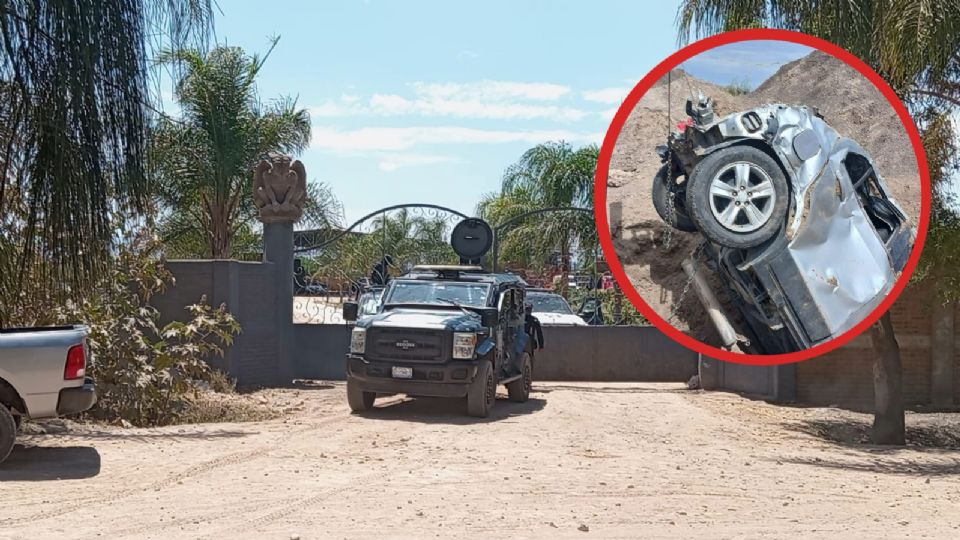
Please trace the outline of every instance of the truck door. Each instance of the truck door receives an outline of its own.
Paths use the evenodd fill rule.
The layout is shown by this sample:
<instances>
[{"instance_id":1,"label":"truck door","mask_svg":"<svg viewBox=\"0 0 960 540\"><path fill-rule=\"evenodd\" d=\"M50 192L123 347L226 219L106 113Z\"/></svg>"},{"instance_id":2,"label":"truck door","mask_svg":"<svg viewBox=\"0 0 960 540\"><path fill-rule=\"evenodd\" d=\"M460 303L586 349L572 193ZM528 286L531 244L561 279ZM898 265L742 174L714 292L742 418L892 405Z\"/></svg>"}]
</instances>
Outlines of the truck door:
<instances>
[{"instance_id":1,"label":"truck door","mask_svg":"<svg viewBox=\"0 0 960 540\"><path fill-rule=\"evenodd\" d=\"M507 346L509 352L511 371L515 373L519 371L522 367L520 364L523 350L526 345L526 335L524 331L524 295L522 290L518 289L510 289L511 295L511 302L509 312L507 315L505 332L509 337L509 342Z\"/></svg>"}]
</instances>

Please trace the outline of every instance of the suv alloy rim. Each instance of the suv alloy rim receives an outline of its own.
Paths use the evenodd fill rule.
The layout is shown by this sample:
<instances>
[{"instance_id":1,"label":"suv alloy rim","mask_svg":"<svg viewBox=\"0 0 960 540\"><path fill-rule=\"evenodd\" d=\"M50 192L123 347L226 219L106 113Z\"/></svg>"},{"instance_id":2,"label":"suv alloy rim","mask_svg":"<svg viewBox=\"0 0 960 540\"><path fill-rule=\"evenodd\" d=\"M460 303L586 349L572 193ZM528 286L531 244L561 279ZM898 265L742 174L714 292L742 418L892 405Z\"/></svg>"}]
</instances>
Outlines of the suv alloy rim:
<instances>
[{"instance_id":1,"label":"suv alloy rim","mask_svg":"<svg viewBox=\"0 0 960 540\"><path fill-rule=\"evenodd\" d=\"M773 182L768 174L756 164L739 160L724 167L714 175L710 183L710 205L713 216L722 226L734 232L748 233L758 230L766 224L773 212L776 193Z\"/></svg>"}]
</instances>

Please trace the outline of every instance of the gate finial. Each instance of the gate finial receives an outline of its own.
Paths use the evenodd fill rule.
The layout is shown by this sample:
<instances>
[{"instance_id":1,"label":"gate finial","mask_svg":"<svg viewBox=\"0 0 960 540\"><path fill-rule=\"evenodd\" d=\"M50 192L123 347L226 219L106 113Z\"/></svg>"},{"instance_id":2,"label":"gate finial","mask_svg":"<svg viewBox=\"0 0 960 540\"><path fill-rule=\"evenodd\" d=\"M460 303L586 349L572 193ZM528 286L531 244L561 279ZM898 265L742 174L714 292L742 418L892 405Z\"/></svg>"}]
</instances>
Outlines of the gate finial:
<instances>
[{"instance_id":1,"label":"gate finial","mask_svg":"<svg viewBox=\"0 0 960 540\"><path fill-rule=\"evenodd\" d=\"M254 170L253 193L256 205L259 211L259 220L264 223L295 222L301 218L306 198L306 175L304 166L300 160L293 161L291 156L276 154L270 156L270 161L262 160Z\"/></svg>"}]
</instances>

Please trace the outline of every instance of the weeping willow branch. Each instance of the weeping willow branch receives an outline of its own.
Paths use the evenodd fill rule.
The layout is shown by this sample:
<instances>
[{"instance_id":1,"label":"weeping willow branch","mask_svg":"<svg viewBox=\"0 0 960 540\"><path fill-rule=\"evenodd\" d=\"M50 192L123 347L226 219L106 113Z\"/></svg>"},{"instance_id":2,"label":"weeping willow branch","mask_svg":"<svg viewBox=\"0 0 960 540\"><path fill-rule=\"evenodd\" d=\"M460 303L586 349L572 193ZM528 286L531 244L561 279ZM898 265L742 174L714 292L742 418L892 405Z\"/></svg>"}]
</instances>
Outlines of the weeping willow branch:
<instances>
[{"instance_id":1,"label":"weeping willow branch","mask_svg":"<svg viewBox=\"0 0 960 540\"><path fill-rule=\"evenodd\" d=\"M0 209L4 217L0 231L9 244L0 252L0 266L9 272L0 285L0 308L8 309L25 287L43 287L49 294L62 295L80 288L94 276L102 274L112 257L117 228L125 218L147 212L151 187L145 174L150 105L157 98L147 90L152 39L170 43L202 42L210 29L210 0L156 0L141 2L122 0L6 0L0 6L0 115L4 124L0 129Z\"/></svg>"}]
</instances>

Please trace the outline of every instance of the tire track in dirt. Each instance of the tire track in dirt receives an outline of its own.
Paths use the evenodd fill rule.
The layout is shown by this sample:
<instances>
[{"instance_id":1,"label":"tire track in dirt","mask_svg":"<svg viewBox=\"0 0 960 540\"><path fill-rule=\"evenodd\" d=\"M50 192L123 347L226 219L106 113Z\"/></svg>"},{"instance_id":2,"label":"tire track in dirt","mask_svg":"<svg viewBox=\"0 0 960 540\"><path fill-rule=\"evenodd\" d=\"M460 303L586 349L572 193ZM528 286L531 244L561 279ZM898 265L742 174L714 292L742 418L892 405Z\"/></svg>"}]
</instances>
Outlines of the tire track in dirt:
<instances>
[{"instance_id":1,"label":"tire track in dirt","mask_svg":"<svg viewBox=\"0 0 960 540\"><path fill-rule=\"evenodd\" d=\"M348 419L352 413L341 413L324 418L319 421L302 424L299 428L290 430L278 437L270 438L267 443L253 449L231 453L203 462L146 485L120 490L101 496L80 500L71 504L62 505L56 509L39 512L18 518L0 520L0 530L6 527L47 520L65 515L83 509L87 509L92 505L101 505L117 502L146 492L157 491L176 485L184 480L224 467L263 456L276 447L280 443L288 440L294 436L317 428ZM382 401L383 405L391 405L402 402L404 398L398 397Z\"/></svg>"},{"instance_id":2,"label":"tire track in dirt","mask_svg":"<svg viewBox=\"0 0 960 540\"><path fill-rule=\"evenodd\" d=\"M352 478L350 483L336 488L327 490L309 497L301 498L290 498L269 507L278 509L266 514L245 521L241 523L206 533L197 537L197 540L211 538L231 538L236 533L243 531L254 531L304 509L315 505L329 498L344 492L353 487L356 483L379 476L383 473L377 471Z\"/></svg>"},{"instance_id":3,"label":"tire track in dirt","mask_svg":"<svg viewBox=\"0 0 960 540\"><path fill-rule=\"evenodd\" d=\"M367 480L383 476L383 472L378 470L352 477L344 485L323 491L314 495L306 497L292 497L266 507L269 512L234 525L206 533L197 537L198 539L231 537L235 534L244 531L253 531L308 508L346 491L358 485L362 485ZM399 398L381 402L387 406L398 404L410 400L410 398ZM408 469L410 473L422 471L430 467L425 464Z\"/></svg>"},{"instance_id":4,"label":"tire track in dirt","mask_svg":"<svg viewBox=\"0 0 960 540\"><path fill-rule=\"evenodd\" d=\"M204 534L197 537L198 539L231 537L231 533L237 533L244 530L255 531L260 527L266 526L302 510L313 506L331 497L344 492L367 480L383 476L383 471L375 471L351 478L349 483L308 497L293 497L270 506L266 510L277 509L260 516L250 519L238 524ZM419 472L429 468L426 466L409 468L409 472Z\"/></svg>"},{"instance_id":5,"label":"tire track in dirt","mask_svg":"<svg viewBox=\"0 0 960 540\"><path fill-rule=\"evenodd\" d=\"M139 537L148 532L153 533L187 525L196 524L203 519L195 517L184 517L182 518L172 519L156 523L139 523L129 527L118 529L112 529L103 533L107 538ZM245 513L253 511L263 505L258 501L252 501L243 505L234 504L230 510L235 513Z\"/></svg>"}]
</instances>

